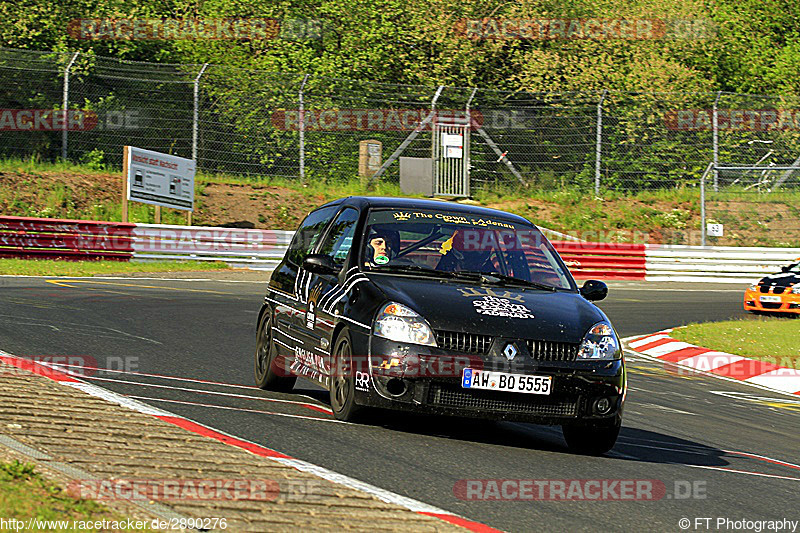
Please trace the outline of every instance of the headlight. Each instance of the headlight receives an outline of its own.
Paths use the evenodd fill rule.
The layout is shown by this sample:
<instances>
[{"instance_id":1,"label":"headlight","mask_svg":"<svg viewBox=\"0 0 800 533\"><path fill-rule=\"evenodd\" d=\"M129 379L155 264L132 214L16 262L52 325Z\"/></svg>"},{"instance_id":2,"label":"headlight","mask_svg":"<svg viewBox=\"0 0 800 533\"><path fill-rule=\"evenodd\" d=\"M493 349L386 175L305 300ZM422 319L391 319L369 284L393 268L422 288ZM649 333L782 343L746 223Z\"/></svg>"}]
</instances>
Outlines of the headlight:
<instances>
[{"instance_id":1,"label":"headlight","mask_svg":"<svg viewBox=\"0 0 800 533\"><path fill-rule=\"evenodd\" d=\"M606 322L600 322L591 327L585 336L580 346L578 354L578 360L612 360L621 358L621 352L618 340L611 325Z\"/></svg>"},{"instance_id":2,"label":"headlight","mask_svg":"<svg viewBox=\"0 0 800 533\"><path fill-rule=\"evenodd\" d=\"M394 341L425 345L436 346L435 338L429 325L418 313L399 303L390 303L383 306L374 323L373 331L375 335Z\"/></svg>"},{"instance_id":3,"label":"headlight","mask_svg":"<svg viewBox=\"0 0 800 533\"><path fill-rule=\"evenodd\" d=\"M756 284L752 284L749 288L750 292L751 291L757 292L758 290L758 285Z\"/></svg>"},{"instance_id":4,"label":"headlight","mask_svg":"<svg viewBox=\"0 0 800 533\"><path fill-rule=\"evenodd\" d=\"M794 285L791 291L792 294L800 294L800 283Z\"/></svg>"}]
</instances>

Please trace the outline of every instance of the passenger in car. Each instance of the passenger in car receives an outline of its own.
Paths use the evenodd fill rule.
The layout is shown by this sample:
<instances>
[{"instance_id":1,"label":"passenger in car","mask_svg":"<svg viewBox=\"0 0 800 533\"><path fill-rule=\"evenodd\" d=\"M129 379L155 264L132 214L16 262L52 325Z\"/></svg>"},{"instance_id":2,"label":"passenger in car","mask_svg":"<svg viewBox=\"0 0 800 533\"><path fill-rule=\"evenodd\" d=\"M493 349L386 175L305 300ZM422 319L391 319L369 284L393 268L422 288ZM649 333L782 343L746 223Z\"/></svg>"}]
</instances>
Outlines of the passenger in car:
<instances>
[{"instance_id":1,"label":"passenger in car","mask_svg":"<svg viewBox=\"0 0 800 533\"><path fill-rule=\"evenodd\" d=\"M457 231L443 244L439 253L443 256L436 266L436 270L445 271L467 271L490 272L494 269L488 261L493 249L487 246L480 246L480 239L473 239L474 242L469 242L469 237L465 238L465 231ZM467 230L473 233L476 230Z\"/></svg>"}]
</instances>

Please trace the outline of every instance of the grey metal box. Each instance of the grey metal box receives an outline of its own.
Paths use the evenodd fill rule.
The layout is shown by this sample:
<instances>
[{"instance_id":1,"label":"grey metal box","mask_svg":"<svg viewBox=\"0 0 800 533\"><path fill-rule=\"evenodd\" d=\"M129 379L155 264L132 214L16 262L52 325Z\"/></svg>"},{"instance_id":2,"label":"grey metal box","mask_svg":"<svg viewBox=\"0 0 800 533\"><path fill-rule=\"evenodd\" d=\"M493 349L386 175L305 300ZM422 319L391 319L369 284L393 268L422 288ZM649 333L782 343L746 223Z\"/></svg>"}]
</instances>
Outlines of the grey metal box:
<instances>
[{"instance_id":1,"label":"grey metal box","mask_svg":"<svg viewBox=\"0 0 800 533\"><path fill-rule=\"evenodd\" d=\"M415 195L434 196L433 160L429 158L400 157L400 184L401 190L404 194Z\"/></svg>"}]
</instances>

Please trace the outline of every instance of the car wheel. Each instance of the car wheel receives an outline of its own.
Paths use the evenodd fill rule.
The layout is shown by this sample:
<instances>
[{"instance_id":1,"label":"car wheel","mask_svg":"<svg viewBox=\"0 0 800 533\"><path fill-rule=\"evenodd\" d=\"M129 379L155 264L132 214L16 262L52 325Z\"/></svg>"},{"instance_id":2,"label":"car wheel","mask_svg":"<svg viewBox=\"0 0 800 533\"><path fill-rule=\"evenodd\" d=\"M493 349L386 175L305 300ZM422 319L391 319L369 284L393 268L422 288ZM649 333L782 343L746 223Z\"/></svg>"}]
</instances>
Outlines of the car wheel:
<instances>
[{"instance_id":1,"label":"car wheel","mask_svg":"<svg viewBox=\"0 0 800 533\"><path fill-rule=\"evenodd\" d=\"M616 442L622 423L618 421L609 425L583 424L585 425L566 425L562 426L562 432L565 440L570 450L574 452L589 455L601 455L611 450Z\"/></svg>"},{"instance_id":2,"label":"car wheel","mask_svg":"<svg viewBox=\"0 0 800 533\"><path fill-rule=\"evenodd\" d=\"M254 371L256 384L259 388L279 392L290 392L293 388L297 378L281 375L289 372L281 372L278 366L277 351L273 339L272 323L273 319L271 310L267 309L260 320L257 335Z\"/></svg>"},{"instance_id":3,"label":"car wheel","mask_svg":"<svg viewBox=\"0 0 800 533\"><path fill-rule=\"evenodd\" d=\"M360 409L354 400L355 392L355 382L352 364L352 346L349 334L345 328L338 336L334 345L333 356L332 373L329 387L331 408L334 416L337 420L352 421L356 419Z\"/></svg>"}]
</instances>

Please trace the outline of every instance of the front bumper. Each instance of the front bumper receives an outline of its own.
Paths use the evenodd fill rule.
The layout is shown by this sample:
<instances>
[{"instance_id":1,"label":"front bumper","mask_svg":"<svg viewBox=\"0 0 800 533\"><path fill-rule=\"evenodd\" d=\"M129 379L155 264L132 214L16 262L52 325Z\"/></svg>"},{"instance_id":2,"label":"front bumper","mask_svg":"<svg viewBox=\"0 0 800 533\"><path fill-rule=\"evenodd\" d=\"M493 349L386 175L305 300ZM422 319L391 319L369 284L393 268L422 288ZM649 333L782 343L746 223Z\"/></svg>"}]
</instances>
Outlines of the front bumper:
<instances>
[{"instance_id":1,"label":"front bumper","mask_svg":"<svg viewBox=\"0 0 800 533\"><path fill-rule=\"evenodd\" d=\"M626 384L624 360L606 361L537 361L528 357L519 359L512 364L504 358L488 355L460 354L432 347L398 343L372 336L370 343L371 376L368 391L356 391L356 403L369 406L439 415L462 416L487 419L529 422L541 424L568 424L581 421L605 423L619 420L622 414ZM550 395L541 395L462 388L462 370L466 367L528 375L552 376L552 386ZM403 364L388 368L380 362L398 358ZM598 411L597 401L602 399L608 400L610 407L605 411Z\"/></svg>"},{"instance_id":2,"label":"front bumper","mask_svg":"<svg viewBox=\"0 0 800 533\"><path fill-rule=\"evenodd\" d=\"M800 314L800 294L791 294L790 292L777 295L771 293L765 294L753 290L747 289L744 296L743 306L746 311L760 312L781 313ZM761 296L767 296L771 298L778 298L780 302L761 302Z\"/></svg>"}]
</instances>

